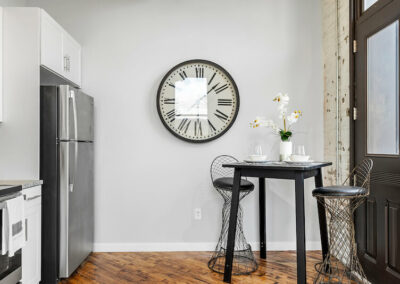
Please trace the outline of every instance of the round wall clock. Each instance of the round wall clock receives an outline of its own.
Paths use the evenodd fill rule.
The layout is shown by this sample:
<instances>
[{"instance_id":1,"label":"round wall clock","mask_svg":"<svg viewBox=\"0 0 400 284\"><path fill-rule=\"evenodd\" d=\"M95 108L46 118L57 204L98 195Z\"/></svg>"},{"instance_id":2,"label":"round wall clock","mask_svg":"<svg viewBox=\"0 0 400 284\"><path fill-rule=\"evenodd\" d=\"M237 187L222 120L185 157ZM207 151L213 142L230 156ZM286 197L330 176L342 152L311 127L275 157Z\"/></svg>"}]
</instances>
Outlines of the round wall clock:
<instances>
[{"instance_id":1,"label":"round wall clock","mask_svg":"<svg viewBox=\"0 0 400 284\"><path fill-rule=\"evenodd\" d=\"M162 80L159 87L157 97L157 108L160 118L167 129L178 138L191 142L207 142L217 138L224 134L233 124L238 114L240 101L237 87L233 79L227 71L220 66L212 62L204 60L191 60L182 63L172 68L165 76Z\"/></svg>"}]
</instances>

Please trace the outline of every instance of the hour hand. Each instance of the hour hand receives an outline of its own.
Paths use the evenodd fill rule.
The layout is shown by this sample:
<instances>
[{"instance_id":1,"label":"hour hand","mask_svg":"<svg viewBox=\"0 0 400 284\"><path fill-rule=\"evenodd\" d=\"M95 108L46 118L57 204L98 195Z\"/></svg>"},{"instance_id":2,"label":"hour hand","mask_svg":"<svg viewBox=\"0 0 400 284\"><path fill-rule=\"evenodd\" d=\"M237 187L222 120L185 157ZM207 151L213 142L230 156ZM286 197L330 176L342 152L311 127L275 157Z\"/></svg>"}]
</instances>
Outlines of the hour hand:
<instances>
[{"instance_id":1,"label":"hour hand","mask_svg":"<svg viewBox=\"0 0 400 284\"><path fill-rule=\"evenodd\" d=\"M207 93L207 94L211 92L213 90L220 84L218 83L214 85Z\"/></svg>"}]
</instances>

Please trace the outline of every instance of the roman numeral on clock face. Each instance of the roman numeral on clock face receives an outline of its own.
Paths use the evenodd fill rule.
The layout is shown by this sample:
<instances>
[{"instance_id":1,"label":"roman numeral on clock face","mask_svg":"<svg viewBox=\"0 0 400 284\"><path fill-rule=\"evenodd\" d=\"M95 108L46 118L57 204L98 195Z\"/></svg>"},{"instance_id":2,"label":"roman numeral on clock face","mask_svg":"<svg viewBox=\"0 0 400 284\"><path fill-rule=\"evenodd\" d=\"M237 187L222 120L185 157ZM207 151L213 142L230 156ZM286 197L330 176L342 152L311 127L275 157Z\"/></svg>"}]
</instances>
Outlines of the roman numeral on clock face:
<instances>
[{"instance_id":1,"label":"roman numeral on clock face","mask_svg":"<svg viewBox=\"0 0 400 284\"><path fill-rule=\"evenodd\" d=\"M175 99L173 98L168 98L164 99L164 104L175 104Z\"/></svg>"},{"instance_id":2,"label":"roman numeral on clock face","mask_svg":"<svg viewBox=\"0 0 400 284\"><path fill-rule=\"evenodd\" d=\"M181 131L184 129L185 129L185 134L188 129L189 125L191 121L186 118L182 120L178 126L178 130ZM186 129L185 127L186 125Z\"/></svg>"},{"instance_id":3,"label":"roman numeral on clock face","mask_svg":"<svg viewBox=\"0 0 400 284\"><path fill-rule=\"evenodd\" d=\"M186 72L184 71L180 72L179 74L182 79L182 80L186 80L184 79L187 78Z\"/></svg>"},{"instance_id":4,"label":"roman numeral on clock face","mask_svg":"<svg viewBox=\"0 0 400 284\"><path fill-rule=\"evenodd\" d=\"M204 135L202 133L202 128L201 123L199 119L198 118L196 122L195 120L194 129L194 136L200 136Z\"/></svg>"},{"instance_id":5,"label":"roman numeral on clock face","mask_svg":"<svg viewBox=\"0 0 400 284\"><path fill-rule=\"evenodd\" d=\"M204 76L204 68L202 67L196 67L195 70L196 74L196 78L203 78Z\"/></svg>"},{"instance_id":6,"label":"roman numeral on clock face","mask_svg":"<svg viewBox=\"0 0 400 284\"><path fill-rule=\"evenodd\" d=\"M228 88L228 85L226 84L216 89L215 92L217 94L223 91Z\"/></svg>"},{"instance_id":7,"label":"roman numeral on clock face","mask_svg":"<svg viewBox=\"0 0 400 284\"><path fill-rule=\"evenodd\" d=\"M172 110L166 113L167 118L171 121L169 122L173 122L175 119L175 109Z\"/></svg>"},{"instance_id":8,"label":"roman numeral on clock face","mask_svg":"<svg viewBox=\"0 0 400 284\"><path fill-rule=\"evenodd\" d=\"M217 109L215 113L214 114L215 116L219 118L222 122L225 122L228 118L228 116L222 112Z\"/></svg>"},{"instance_id":9,"label":"roman numeral on clock face","mask_svg":"<svg viewBox=\"0 0 400 284\"><path fill-rule=\"evenodd\" d=\"M211 124L210 120L208 120L209 129L213 132L217 131L216 130L216 129L212 123Z\"/></svg>"},{"instance_id":10,"label":"roman numeral on clock face","mask_svg":"<svg viewBox=\"0 0 400 284\"><path fill-rule=\"evenodd\" d=\"M216 74L216 72L215 72L210 79L208 83L208 85L210 85L214 78Z\"/></svg>"},{"instance_id":11,"label":"roman numeral on clock face","mask_svg":"<svg viewBox=\"0 0 400 284\"><path fill-rule=\"evenodd\" d=\"M221 106L232 106L232 99L218 99L218 105Z\"/></svg>"}]
</instances>

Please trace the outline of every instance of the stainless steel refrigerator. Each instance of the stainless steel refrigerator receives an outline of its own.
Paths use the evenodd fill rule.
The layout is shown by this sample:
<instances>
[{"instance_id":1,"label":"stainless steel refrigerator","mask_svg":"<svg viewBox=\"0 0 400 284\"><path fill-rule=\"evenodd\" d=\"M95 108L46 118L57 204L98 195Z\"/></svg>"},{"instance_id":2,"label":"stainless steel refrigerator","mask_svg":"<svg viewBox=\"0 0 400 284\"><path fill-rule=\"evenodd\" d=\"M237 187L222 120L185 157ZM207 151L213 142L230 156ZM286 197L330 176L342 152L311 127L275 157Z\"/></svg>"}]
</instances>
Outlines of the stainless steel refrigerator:
<instances>
[{"instance_id":1,"label":"stainless steel refrigerator","mask_svg":"<svg viewBox=\"0 0 400 284\"><path fill-rule=\"evenodd\" d=\"M94 161L93 125L94 121L93 114L94 101L92 97L87 95L82 92L67 85L61 86L42 86L40 102L41 132L40 175L43 180L42 229L42 283L57 284L59 279L69 277L93 250L94 217L93 159Z\"/></svg>"}]
</instances>

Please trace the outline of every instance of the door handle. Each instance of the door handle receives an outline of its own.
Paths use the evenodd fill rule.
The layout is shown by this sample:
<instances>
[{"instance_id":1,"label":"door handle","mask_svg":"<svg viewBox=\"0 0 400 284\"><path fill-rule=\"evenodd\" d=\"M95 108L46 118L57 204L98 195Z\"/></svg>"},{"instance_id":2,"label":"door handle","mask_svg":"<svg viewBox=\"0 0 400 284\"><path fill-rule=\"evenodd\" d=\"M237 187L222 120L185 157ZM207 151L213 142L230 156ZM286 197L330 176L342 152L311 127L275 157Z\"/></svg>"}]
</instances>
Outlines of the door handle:
<instances>
[{"instance_id":1,"label":"door handle","mask_svg":"<svg viewBox=\"0 0 400 284\"><path fill-rule=\"evenodd\" d=\"M69 191L72 193L74 190L75 179L77 166L78 160L78 151L79 143L77 142L69 142L74 145L75 149L74 150L74 154L73 163L72 161L73 166L71 168L70 166L69 181Z\"/></svg>"},{"instance_id":2,"label":"door handle","mask_svg":"<svg viewBox=\"0 0 400 284\"><path fill-rule=\"evenodd\" d=\"M74 90L71 90L70 93L70 98L72 102L73 120L74 118L73 126L74 124L74 139L77 140L78 140L78 130L77 113L77 108L76 99L76 95Z\"/></svg>"},{"instance_id":3,"label":"door handle","mask_svg":"<svg viewBox=\"0 0 400 284\"><path fill-rule=\"evenodd\" d=\"M27 243L28 240L28 219L25 219L25 239Z\"/></svg>"},{"instance_id":4,"label":"door handle","mask_svg":"<svg viewBox=\"0 0 400 284\"><path fill-rule=\"evenodd\" d=\"M388 265L389 261L389 255L388 257L389 249L389 243L388 245L389 239L389 219L388 221L389 215L389 203L386 199L385 210L385 247L385 264Z\"/></svg>"},{"instance_id":5,"label":"door handle","mask_svg":"<svg viewBox=\"0 0 400 284\"><path fill-rule=\"evenodd\" d=\"M70 98L72 106L73 119L74 131L74 142L70 142L72 145L73 143L75 148L74 151L73 165L72 169L69 174L69 191L72 193L74 190L75 179L76 171L78 156L78 142L77 144L78 136L78 128L77 113L76 94L74 90L70 90Z\"/></svg>"}]
</instances>

